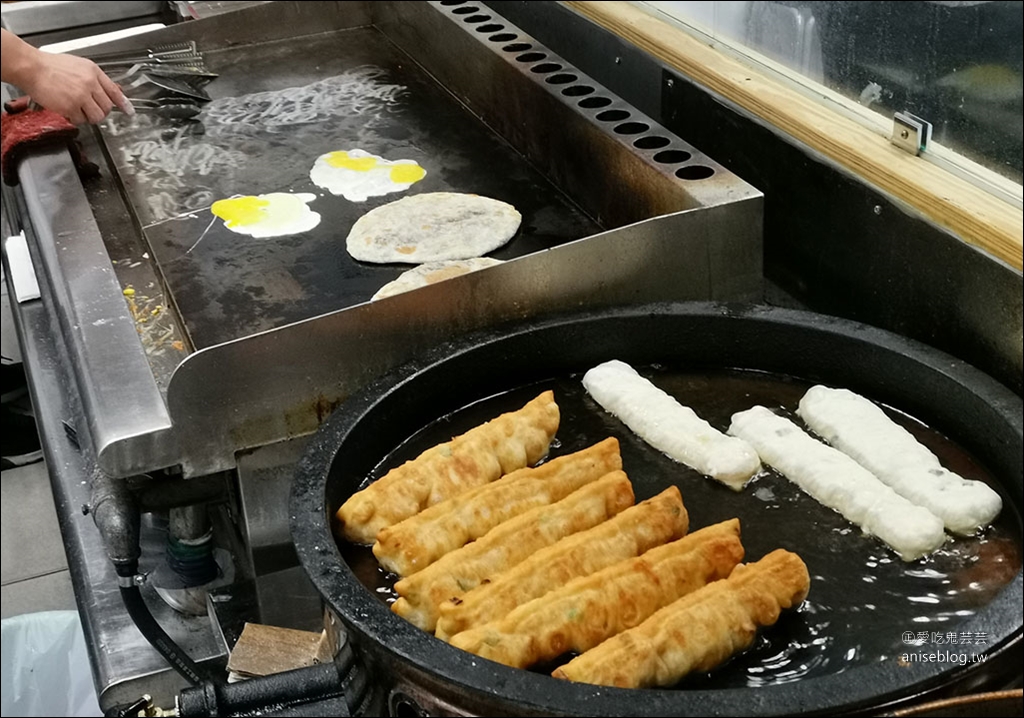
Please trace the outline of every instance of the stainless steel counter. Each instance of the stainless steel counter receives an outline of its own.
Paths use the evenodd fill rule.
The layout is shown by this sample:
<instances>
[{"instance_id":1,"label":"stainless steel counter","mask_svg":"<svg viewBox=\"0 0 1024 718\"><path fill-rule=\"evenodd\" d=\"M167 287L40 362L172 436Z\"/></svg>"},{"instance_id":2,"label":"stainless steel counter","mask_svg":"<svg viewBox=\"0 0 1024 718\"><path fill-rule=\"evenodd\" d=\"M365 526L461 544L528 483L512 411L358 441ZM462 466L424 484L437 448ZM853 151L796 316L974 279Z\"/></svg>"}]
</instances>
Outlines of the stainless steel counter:
<instances>
[{"instance_id":1,"label":"stainless steel counter","mask_svg":"<svg viewBox=\"0 0 1024 718\"><path fill-rule=\"evenodd\" d=\"M117 585L117 578L91 517L82 512L89 501L89 480L98 468L85 431L79 444L70 438L64 426L84 423L82 406L70 368L71 363L62 345L58 316L51 303L52 292L45 274L37 273L42 298L12 306L45 460L49 471L57 513L101 705L107 706L136 700L144 691L152 694L162 706L172 704L175 693L185 685L182 678L167 668L166 661L150 646L125 613ZM143 592L158 621L187 652L201 661L223 656L223 650L206 617L186 617L171 610L150 588ZM146 530L143 561L150 571L163 557L158 530ZM14 204L12 196L5 192L4 201ZM8 279L7 258L4 252L5 273Z\"/></svg>"}]
</instances>

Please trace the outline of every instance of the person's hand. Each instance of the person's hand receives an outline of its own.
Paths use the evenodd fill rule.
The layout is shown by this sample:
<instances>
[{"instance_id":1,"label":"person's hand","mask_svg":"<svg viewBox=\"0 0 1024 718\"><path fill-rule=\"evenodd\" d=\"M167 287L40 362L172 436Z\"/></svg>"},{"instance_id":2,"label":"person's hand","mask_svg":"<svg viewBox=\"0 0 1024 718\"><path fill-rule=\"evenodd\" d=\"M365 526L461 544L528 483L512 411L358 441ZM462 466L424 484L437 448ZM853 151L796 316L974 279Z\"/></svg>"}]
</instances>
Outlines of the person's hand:
<instances>
[{"instance_id":1,"label":"person's hand","mask_svg":"<svg viewBox=\"0 0 1024 718\"><path fill-rule=\"evenodd\" d=\"M2 36L2 69L0 79L14 84L29 95L35 103L66 117L75 124L86 122L97 123L103 120L115 105L129 115L134 113L130 103L118 86L91 60L71 55L45 53L29 45L3 28L0 32Z\"/></svg>"},{"instance_id":2,"label":"person's hand","mask_svg":"<svg viewBox=\"0 0 1024 718\"><path fill-rule=\"evenodd\" d=\"M74 124L101 122L115 105L130 114L130 106L121 89L92 61L76 56L41 52L37 61L39 68L23 88L37 104L65 116Z\"/></svg>"}]
</instances>

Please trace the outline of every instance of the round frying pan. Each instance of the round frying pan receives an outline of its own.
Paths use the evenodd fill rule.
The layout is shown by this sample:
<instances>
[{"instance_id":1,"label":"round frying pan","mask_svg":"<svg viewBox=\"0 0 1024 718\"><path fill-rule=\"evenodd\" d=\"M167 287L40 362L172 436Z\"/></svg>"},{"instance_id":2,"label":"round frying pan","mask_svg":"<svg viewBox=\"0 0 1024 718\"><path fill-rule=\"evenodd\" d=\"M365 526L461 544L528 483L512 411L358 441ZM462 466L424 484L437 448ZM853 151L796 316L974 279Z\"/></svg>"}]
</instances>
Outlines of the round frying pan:
<instances>
[{"instance_id":1,"label":"round frying pan","mask_svg":"<svg viewBox=\"0 0 1024 718\"><path fill-rule=\"evenodd\" d=\"M413 685L461 711L484 714L664 715L862 713L944 692L973 690L1018 672L1022 627L1021 520L1024 438L1021 397L961 361L900 336L848 321L777 308L685 303L586 312L472 334L437 348L429 357L394 371L349 399L319 430L299 466L293 490L291 532L302 563L376 677L394 685ZM550 387L563 416L551 456L577 451L612 434L620 440L624 465L639 502L674 483L680 487L693 530L735 516L740 518L747 561L780 547L800 553L813 577L806 604L760 632L754 646L709 674L690 676L671 689L625 690L558 681L541 670L516 670L462 652L409 625L387 608L391 580L376 567L368 550L336 541L330 521L338 506L362 486L425 449L522 404ZM657 453L594 403L579 386L583 371L612 357L625 361L722 430L732 413L759 403L788 414L812 382L852 389L876 401L931 448L952 471L991 483L1003 495L1004 509L995 524L980 536L954 539L930 558L908 563L770 470L738 494Z\"/></svg>"}]
</instances>

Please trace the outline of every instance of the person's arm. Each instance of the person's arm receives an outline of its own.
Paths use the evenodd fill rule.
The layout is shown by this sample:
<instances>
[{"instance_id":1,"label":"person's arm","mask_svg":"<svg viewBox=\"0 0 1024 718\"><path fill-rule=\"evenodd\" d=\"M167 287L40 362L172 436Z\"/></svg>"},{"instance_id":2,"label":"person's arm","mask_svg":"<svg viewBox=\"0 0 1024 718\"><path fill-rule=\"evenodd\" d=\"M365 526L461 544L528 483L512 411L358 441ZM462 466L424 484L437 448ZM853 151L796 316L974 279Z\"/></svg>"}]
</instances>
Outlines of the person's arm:
<instances>
[{"instance_id":1,"label":"person's arm","mask_svg":"<svg viewBox=\"0 0 1024 718\"><path fill-rule=\"evenodd\" d=\"M32 100L43 107L65 116L74 124L101 122L115 105L128 114L133 112L130 103L118 86L92 61L78 56L41 52L5 29L0 29L2 55L0 59L0 79L15 85L31 96Z\"/></svg>"}]
</instances>

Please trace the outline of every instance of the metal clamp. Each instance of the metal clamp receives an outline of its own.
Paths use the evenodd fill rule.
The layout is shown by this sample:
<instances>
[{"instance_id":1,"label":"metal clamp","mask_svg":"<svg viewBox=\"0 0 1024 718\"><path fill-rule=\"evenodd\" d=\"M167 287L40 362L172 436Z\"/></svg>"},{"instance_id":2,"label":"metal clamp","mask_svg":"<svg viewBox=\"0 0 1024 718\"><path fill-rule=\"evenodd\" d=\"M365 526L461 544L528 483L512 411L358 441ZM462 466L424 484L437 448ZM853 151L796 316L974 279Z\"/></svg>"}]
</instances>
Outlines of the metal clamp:
<instances>
[{"instance_id":1,"label":"metal clamp","mask_svg":"<svg viewBox=\"0 0 1024 718\"><path fill-rule=\"evenodd\" d=\"M894 124L891 139L893 144L916 156L927 149L932 133L932 124L908 112L900 112L894 114Z\"/></svg>"}]
</instances>

